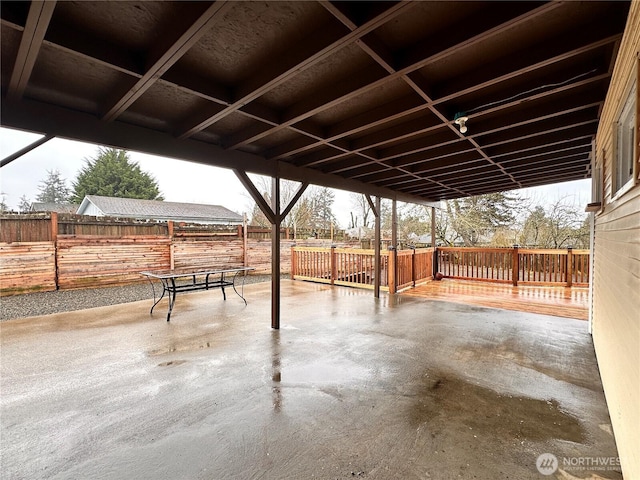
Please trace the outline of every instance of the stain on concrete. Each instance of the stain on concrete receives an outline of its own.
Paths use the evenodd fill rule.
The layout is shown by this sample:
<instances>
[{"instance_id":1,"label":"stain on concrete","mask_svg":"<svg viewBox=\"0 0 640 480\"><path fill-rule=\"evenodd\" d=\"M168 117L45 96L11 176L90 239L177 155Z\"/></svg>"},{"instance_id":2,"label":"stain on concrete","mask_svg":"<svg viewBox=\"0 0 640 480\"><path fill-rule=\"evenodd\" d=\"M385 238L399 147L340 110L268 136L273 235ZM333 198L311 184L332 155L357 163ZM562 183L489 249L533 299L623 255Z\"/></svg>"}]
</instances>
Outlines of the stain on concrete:
<instances>
[{"instance_id":1,"label":"stain on concrete","mask_svg":"<svg viewBox=\"0 0 640 480\"><path fill-rule=\"evenodd\" d=\"M176 366L179 365L186 363L186 360L173 360L171 361L163 362L158 364L157 366L160 367Z\"/></svg>"},{"instance_id":2,"label":"stain on concrete","mask_svg":"<svg viewBox=\"0 0 640 480\"><path fill-rule=\"evenodd\" d=\"M586 376L582 376L580 368L574 367L569 370L563 359L570 355L565 346L557 351L553 358L546 358L546 364L538 358L533 358L534 352L526 353L521 344L517 344L513 337L496 343L489 342L479 343L458 348L455 354L456 358L469 362L479 361L498 360L515 364L525 368L534 370L553 379L584 388L601 392L599 385L593 381L591 368ZM553 345L547 345L548 350Z\"/></svg>"},{"instance_id":3,"label":"stain on concrete","mask_svg":"<svg viewBox=\"0 0 640 480\"><path fill-rule=\"evenodd\" d=\"M435 431L454 422L479 431L491 431L493 435L506 436L520 440L540 441L559 440L581 443L586 440L586 433L580 421L562 409L558 402L552 399L544 400L512 395L500 394L488 388L472 383L449 372L430 371L424 374L422 383L412 395L414 401L407 416L415 426L427 424Z\"/></svg>"}]
</instances>

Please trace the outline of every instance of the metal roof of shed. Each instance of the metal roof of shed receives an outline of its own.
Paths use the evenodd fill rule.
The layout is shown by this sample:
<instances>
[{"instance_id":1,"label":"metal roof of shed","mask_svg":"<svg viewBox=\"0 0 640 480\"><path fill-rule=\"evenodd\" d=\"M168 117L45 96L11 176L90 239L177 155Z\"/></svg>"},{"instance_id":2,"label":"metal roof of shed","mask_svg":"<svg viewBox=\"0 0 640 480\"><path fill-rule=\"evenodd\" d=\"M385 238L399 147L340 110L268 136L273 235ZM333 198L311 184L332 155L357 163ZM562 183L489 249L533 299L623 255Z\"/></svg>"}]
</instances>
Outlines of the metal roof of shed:
<instances>
[{"instance_id":1,"label":"metal roof of shed","mask_svg":"<svg viewBox=\"0 0 640 480\"><path fill-rule=\"evenodd\" d=\"M86 195L76 213L83 214L91 203L105 215L136 218L155 219L167 219L197 221L212 221L232 223L242 223L243 217L225 207L218 205L199 204L128 198L112 197L93 195Z\"/></svg>"}]
</instances>

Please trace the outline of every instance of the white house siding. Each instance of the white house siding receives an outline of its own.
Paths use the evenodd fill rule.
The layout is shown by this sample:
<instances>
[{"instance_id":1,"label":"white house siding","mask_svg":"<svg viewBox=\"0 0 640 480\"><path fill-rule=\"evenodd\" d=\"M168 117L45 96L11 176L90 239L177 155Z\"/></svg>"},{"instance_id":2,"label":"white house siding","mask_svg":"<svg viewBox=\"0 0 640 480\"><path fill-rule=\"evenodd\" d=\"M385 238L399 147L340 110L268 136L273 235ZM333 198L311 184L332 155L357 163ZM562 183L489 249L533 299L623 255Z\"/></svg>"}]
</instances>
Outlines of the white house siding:
<instances>
[{"instance_id":1,"label":"white house siding","mask_svg":"<svg viewBox=\"0 0 640 480\"><path fill-rule=\"evenodd\" d=\"M604 200L603 209L595 215L593 299L592 311L594 344L622 467L624 478L640 480L640 185L637 181L632 189L616 199L612 199L611 185L612 179L612 124L619 114L633 80L638 74L638 53L640 49L640 2L633 1L627 25L614 70L611 86L604 106L596 140L596 160L599 166L603 166Z\"/></svg>"},{"instance_id":2,"label":"white house siding","mask_svg":"<svg viewBox=\"0 0 640 480\"><path fill-rule=\"evenodd\" d=\"M96 216L104 216L104 213L92 203L88 201L88 204L86 208L82 213L83 215Z\"/></svg>"}]
</instances>

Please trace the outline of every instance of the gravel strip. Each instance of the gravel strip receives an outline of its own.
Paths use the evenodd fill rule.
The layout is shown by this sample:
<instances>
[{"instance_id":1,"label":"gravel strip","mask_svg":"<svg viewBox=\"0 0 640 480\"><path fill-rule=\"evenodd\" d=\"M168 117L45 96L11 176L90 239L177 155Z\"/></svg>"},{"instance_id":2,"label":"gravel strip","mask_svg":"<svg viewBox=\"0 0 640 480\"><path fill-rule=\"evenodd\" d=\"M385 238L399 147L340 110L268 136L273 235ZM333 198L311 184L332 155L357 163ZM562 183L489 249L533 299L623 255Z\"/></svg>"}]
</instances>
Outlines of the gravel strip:
<instances>
[{"instance_id":1,"label":"gravel strip","mask_svg":"<svg viewBox=\"0 0 640 480\"><path fill-rule=\"evenodd\" d=\"M145 282L123 286L42 292L0 297L0 321L79 310L96 307L120 304L154 298L149 282ZM245 280L245 284L257 283L270 281L271 275L248 275ZM290 275L282 275L281 278L290 278Z\"/></svg>"}]
</instances>

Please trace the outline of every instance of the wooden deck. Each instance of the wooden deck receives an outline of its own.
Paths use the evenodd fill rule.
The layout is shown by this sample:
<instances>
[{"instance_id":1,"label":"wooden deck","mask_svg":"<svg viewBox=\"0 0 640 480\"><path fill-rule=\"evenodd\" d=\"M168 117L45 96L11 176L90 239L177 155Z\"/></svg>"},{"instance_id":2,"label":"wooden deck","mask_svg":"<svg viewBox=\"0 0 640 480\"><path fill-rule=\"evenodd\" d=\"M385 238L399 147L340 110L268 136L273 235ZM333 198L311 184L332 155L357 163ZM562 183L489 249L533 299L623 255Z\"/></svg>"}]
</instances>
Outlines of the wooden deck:
<instances>
[{"instance_id":1,"label":"wooden deck","mask_svg":"<svg viewBox=\"0 0 640 480\"><path fill-rule=\"evenodd\" d=\"M509 285L492 283L444 279L440 281L431 281L415 288L406 290L401 294L412 296L452 302L478 305L487 307L572 318L584 320L588 320L588 288L580 287L571 288L556 286L552 287L520 285L516 287Z\"/></svg>"}]
</instances>

